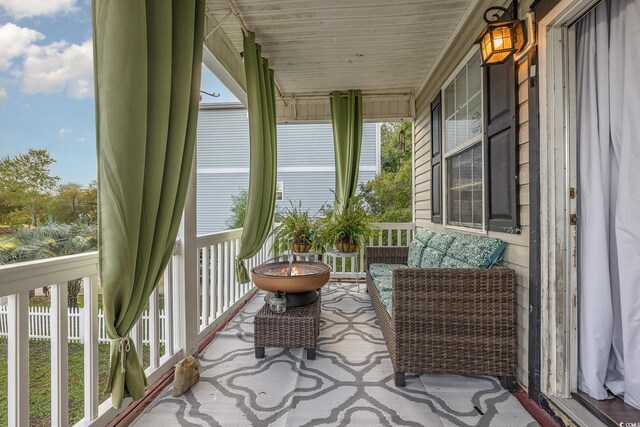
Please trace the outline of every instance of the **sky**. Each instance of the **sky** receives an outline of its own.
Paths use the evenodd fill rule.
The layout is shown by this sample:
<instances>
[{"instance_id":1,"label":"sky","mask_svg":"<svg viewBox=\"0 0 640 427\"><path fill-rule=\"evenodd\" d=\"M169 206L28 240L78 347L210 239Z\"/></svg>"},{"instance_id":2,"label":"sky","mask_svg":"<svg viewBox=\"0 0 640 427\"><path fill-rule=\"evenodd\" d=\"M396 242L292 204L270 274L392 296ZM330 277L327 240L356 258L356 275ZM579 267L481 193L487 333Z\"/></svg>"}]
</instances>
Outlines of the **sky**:
<instances>
[{"instance_id":1,"label":"sky","mask_svg":"<svg viewBox=\"0 0 640 427\"><path fill-rule=\"evenodd\" d=\"M47 149L56 161L51 168L52 174L60 177L60 183L72 182L86 185L96 178L95 117L93 90L93 66L91 16L91 0L0 0L0 157L12 156L25 152L30 148ZM222 94L217 99L202 94L202 102L231 102L237 100L207 68L203 67L201 90Z\"/></svg>"}]
</instances>

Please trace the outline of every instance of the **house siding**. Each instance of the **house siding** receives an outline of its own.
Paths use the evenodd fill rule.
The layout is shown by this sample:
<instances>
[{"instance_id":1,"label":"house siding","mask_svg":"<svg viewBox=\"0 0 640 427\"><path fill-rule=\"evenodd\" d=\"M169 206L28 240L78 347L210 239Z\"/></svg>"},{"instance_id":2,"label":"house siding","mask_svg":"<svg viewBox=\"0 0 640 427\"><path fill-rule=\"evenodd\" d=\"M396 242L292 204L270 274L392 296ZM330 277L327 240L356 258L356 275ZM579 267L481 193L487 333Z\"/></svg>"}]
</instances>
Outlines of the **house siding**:
<instances>
[{"instance_id":1,"label":"house siding","mask_svg":"<svg viewBox=\"0 0 640 427\"><path fill-rule=\"evenodd\" d=\"M197 190L198 234L210 233L227 229L226 222L231 215L232 197L249 186L249 138L247 108L235 105L200 108L197 140L198 148L197 161L198 175ZM303 209L308 209L311 214L316 214L325 203L332 203L334 197L331 191L335 185L335 172L332 127L330 123L306 123L302 124L279 124L277 129L278 141L278 172L277 181L282 181L284 186L284 200L276 202L276 209L282 209L289 206L289 201L301 202ZM364 123L359 179L360 184L375 178L378 168L378 155L379 133L377 123Z\"/></svg>"},{"instance_id":2,"label":"house siding","mask_svg":"<svg viewBox=\"0 0 640 427\"><path fill-rule=\"evenodd\" d=\"M529 159L528 64L525 60L517 66L517 86L516 90L518 118L518 143L519 147L518 190L521 234L512 234L489 232L490 236L499 238L507 243L503 264L515 270L517 278L516 292L517 296L517 381L526 388L528 383L529 266ZM414 215L417 228L442 226L431 222L431 129L430 104L446 80L470 50L476 37L484 27L483 12L491 5L505 6L507 2L495 2L481 1L472 13L440 62L431 74L425 85L416 97L415 142L414 149ZM521 12L528 10L531 1L521 3Z\"/></svg>"}]
</instances>

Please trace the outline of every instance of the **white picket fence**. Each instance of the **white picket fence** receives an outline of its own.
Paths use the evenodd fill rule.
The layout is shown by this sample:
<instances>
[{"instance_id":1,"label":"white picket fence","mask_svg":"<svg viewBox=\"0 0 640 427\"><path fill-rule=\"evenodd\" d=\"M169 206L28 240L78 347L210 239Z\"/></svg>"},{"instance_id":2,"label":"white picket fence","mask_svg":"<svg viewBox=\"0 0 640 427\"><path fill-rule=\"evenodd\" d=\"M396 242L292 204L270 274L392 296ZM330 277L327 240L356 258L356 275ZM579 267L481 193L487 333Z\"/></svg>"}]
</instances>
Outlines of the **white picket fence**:
<instances>
[{"instance_id":1,"label":"white picket fence","mask_svg":"<svg viewBox=\"0 0 640 427\"><path fill-rule=\"evenodd\" d=\"M50 327L51 309L47 306L30 306L28 315L29 323L29 339L42 340L51 340L51 335ZM83 315L84 308L72 307L68 307L68 340L71 342L83 342L83 320L85 317ZM109 343L110 341L106 333L103 309L98 309L98 343ZM0 337L7 337L9 333L8 318L8 306L0 306ZM150 344L149 331L149 312L145 309L141 318L144 344ZM162 308L159 312L159 341L164 344L165 337L164 330L164 320L165 312Z\"/></svg>"}]
</instances>

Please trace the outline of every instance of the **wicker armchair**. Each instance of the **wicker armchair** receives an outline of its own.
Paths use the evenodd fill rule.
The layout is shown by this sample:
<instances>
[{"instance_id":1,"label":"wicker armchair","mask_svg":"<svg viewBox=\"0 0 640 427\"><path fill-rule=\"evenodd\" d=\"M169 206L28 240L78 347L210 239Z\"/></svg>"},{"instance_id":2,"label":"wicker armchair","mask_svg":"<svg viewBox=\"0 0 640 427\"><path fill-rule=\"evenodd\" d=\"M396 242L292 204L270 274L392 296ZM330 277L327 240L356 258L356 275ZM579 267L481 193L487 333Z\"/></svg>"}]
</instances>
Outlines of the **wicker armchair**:
<instances>
[{"instance_id":1,"label":"wicker armchair","mask_svg":"<svg viewBox=\"0 0 640 427\"><path fill-rule=\"evenodd\" d=\"M515 271L501 267L485 269L422 269L406 268L393 270L392 315L386 311L369 271L369 265L375 263L406 264L409 248L405 247L366 247L367 286L394 368L396 386L405 386L405 373L448 373L497 376L504 377L507 383L513 383L516 367L515 292Z\"/></svg>"}]
</instances>

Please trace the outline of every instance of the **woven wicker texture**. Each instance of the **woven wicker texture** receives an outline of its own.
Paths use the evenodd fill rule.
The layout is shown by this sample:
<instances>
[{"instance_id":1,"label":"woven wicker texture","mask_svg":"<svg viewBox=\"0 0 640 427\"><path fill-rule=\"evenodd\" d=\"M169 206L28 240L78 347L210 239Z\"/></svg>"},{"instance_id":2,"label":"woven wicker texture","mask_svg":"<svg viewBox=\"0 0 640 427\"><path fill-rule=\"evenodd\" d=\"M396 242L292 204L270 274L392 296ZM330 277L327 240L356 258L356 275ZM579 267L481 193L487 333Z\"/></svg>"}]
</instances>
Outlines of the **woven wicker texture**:
<instances>
[{"instance_id":1,"label":"woven wicker texture","mask_svg":"<svg viewBox=\"0 0 640 427\"><path fill-rule=\"evenodd\" d=\"M307 306L297 307L288 307L284 313L275 313L269 308L268 303L264 305L255 316L254 321L254 343L255 347L290 347L315 348L319 329L319 322L321 306L321 300Z\"/></svg>"},{"instance_id":2,"label":"woven wicker texture","mask_svg":"<svg viewBox=\"0 0 640 427\"><path fill-rule=\"evenodd\" d=\"M389 315L383 306L371 276L367 273L367 287L396 372L427 373L453 373L479 375L514 376L516 371L515 288L515 271L506 268L496 267L488 269L399 269L393 271L393 316ZM367 263L403 263L406 259L407 248L393 248L374 247L366 249Z\"/></svg>"}]
</instances>

